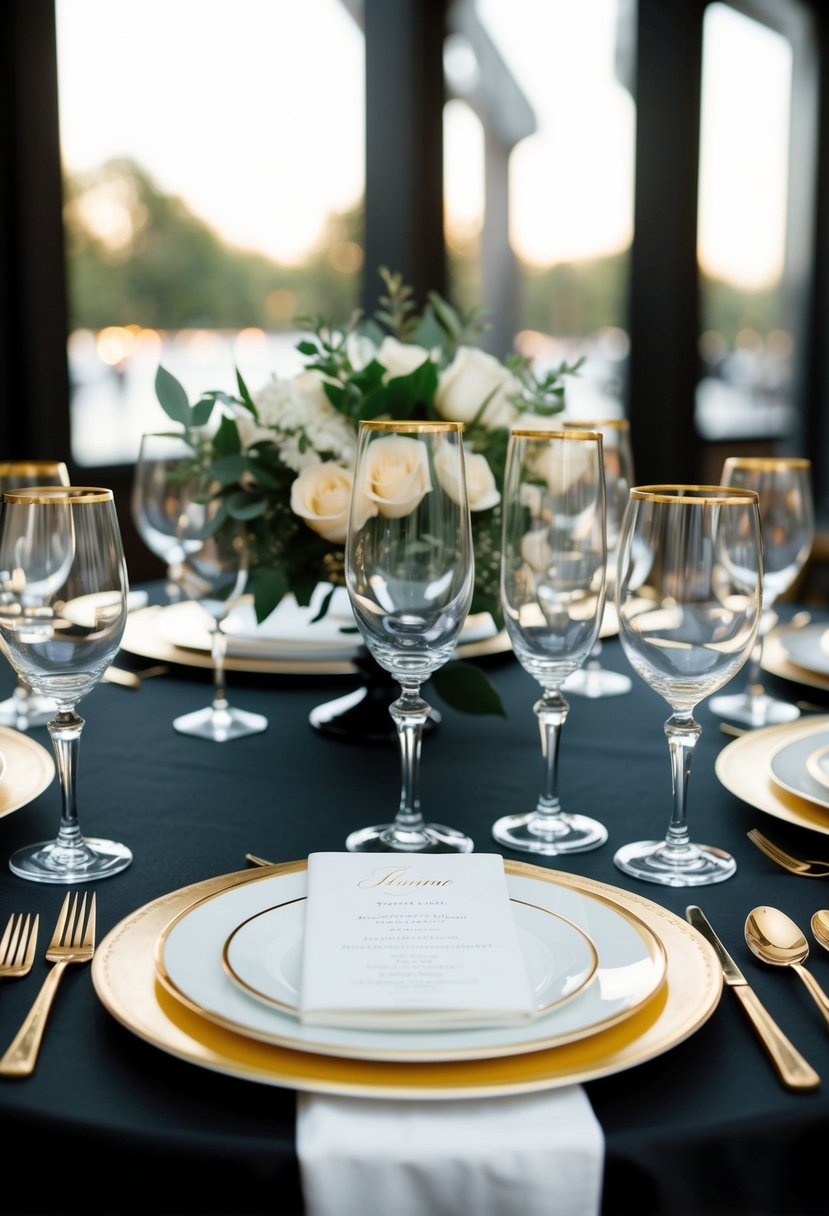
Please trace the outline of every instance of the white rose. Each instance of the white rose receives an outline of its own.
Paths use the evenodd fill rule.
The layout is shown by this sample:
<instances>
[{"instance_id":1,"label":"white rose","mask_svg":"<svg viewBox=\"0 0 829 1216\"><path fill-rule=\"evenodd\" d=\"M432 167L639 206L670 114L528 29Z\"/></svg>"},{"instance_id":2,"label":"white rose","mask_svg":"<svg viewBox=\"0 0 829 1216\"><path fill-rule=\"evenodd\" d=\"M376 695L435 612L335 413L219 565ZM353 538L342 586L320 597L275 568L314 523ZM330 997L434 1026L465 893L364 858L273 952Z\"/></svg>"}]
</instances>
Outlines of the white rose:
<instances>
[{"instance_id":1,"label":"white rose","mask_svg":"<svg viewBox=\"0 0 829 1216\"><path fill-rule=\"evenodd\" d=\"M295 514L303 518L311 529L330 542L337 544L345 543L353 478L351 470L329 461L306 468L294 481L291 488L291 507Z\"/></svg>"},{"instance_id":2,"label":"white rose","mask_svg":"<svg viewBox=\"0 0 829 1216\"><path fill-rule=\"evenodd\" d=\"M411 513L432 488L426 446L419 440L406 436L391 434L372 441L367 448L363 481L356 490L365 500L366 517L378 513L387 518L399 518ZM360 527L362 511L358 510L355 517Z\"/></svg>"},{"instance_id":3,"label":"white rose","mask_svg":"<svg viewBox=\"0 0 829 1216\"><path fill-rule=\"evenodd\" d=\"M467 494L470 510L475 511L485 510L497 505L501 497L496 485L494 476L485 456L479 453L465 452L465 459ZM449 496L456 502L460 501L458 481L458 463L452 448L443 448L436 457L435 465L441 485Z\"/></svg>"},{"instance_id":4,"label":"white rose","mask_svg":"<svg viewBox=\"0 0 829 1216\"><path fill-rule=\"evenodd\" d=\"M481 419L483 424L491 429L512 424L516 411L508 398L519 391L520 385L514 375L495 357L477 348L460 346L452 363L440 375L435 401L438 410L445 419L471 423L486 400L486 407Z\"/></svg>"},{"instance_id":5,"label":"white rose","mask_svg":"<svg viewBox=\"0 0 829 1216\"><path fill-rule=\"evenodd\" d=\"M383 340L377 352L377 358L386 370L384 381L410 374L430 359L430 352L417 344L403 343L392 337L387 336Z\"/></svg>"}]
</instances>

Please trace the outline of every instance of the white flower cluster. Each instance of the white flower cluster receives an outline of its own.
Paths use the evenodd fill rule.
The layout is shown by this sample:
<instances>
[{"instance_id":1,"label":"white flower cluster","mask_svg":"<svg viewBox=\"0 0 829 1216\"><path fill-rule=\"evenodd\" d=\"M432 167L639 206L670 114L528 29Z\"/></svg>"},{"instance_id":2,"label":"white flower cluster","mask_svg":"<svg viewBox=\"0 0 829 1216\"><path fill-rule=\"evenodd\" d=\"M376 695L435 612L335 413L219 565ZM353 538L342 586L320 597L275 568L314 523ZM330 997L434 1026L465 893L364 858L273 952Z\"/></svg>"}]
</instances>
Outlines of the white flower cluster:
<instances>
[{"instance_id":1,"label":"white flower cluster","mask_svg":"<svg viewBox=\"0 0 829 1216\"><path fill-rule=\"evenodd\" d=\"M282 461L297 473L322 462L323 456L346 465L353 463L356 447L356 435L350 422L330 404L324 392L322 379L316 372L306 371L288 379L274 376L253 397L260 417L257 423L244 407L236 407L235 417L243 449L247 450L253 443L266 440L277 444Z\"/></svg>"}]
</instances>

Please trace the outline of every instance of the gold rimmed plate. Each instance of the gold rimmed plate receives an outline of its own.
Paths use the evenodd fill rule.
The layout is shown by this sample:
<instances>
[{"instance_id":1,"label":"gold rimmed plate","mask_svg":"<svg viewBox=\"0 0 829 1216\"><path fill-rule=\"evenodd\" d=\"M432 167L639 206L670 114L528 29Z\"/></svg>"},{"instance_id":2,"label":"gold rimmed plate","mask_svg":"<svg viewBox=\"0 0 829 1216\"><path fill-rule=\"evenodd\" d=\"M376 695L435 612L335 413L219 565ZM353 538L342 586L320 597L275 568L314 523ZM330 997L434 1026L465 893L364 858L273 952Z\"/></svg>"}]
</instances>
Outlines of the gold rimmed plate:
<instances>
[{"instance_id":1,"label":"gold rimmed plate","mask_svg":"<svg viewBox=\"0 0 829 1216\"><path fill-rule=\"evenodd\" d=\"M776 818L829 835L829 815L824 807L799 793L785 787L776 779L772 769L772 761L782 749L796 744L801 751L803 764L811 749L816 747L821 736L829 734L829 716L820 715L787 723L748 731L725 746L717 757L714 770L721 783L743 801Z\"/></svg>"},{"instance_id":2,"label":"gold rimmed plate","mask_svg":"<svg viewBox=\"0 0 829 1216\"><path fill-rule=\"evenodd\" d=\"M799 628L782 626L774 629L764 638L761 660L761 667L771 674L790 681L825 691L829 691L829 675L813 669L794 660L792 656L797 646L797 636L805 631L806 627ZM821 626L819 630L824 631L825 626Z\"/></svg>"},{"instance_id":3,"label":"gold rimmed plate","mask_svg":"<svg viewBox=\"0 0 829 1216\"><path fill-rule=\"evenodd\" d=\"M53 759L49 752L36 741L19 731L9 728L0 727L0 749L6 762L0 783L0 817L26 806L48 787L54 778L55 768Z\"/></svg>"},{"instance_id":4,"label":"gold rimmed plate","mask_svg":"<svg viewBox=\"0 0 829 1216\"><path fill-rule=\"evenodd\" d=\"M388 1030L312 1025L299 1022L290 1010L255 999L229 976L222 964L223 947L235 928L271 906L304 900L308 886L305 862L292 872L261 876L244 887L236 887L196 903L166 926L157 943L155 957L157 978L170 994L200 1015L232 1031L299 1050L369 1059L420 1061L484 1058L532 1051L585 1037L626 1018L658 993L667 972L664 951L655 933L627 909L620 909L611 898L581 891L577 886L507 874L509 898L535 908L535 940L525 933L522 944L526 960L533 946L538 947L538 917L549 911L587 934L599 957L595 981L533 1020L507 1026L482 1025L449 1029ZM266 982L259 971L260 988ZM580 971L587 960L579 958Z\"/></svg>"},{"instance_id":5,"label":"gold rimmed plate","mask_svg":"<svg viewBox=\"0 0 829 1216\"><path fill-rule=\"evenodd\" d=\"M109 1013L130 1031L161 1051L209 1070L260 1083L312 1092L392 1099L444 1100L542 1091L607 1076L635 1067L672 1049L696 1032L712 1014L722 994L722 974L712 949L683 919L637 894L525 863L505 862L507 874L532 878L538 882L574 883L581 890L609 896L652 929L664 947L667 963L666 980L654 998L625 1020L601 1032L563 1046L494 1059L413 1064L327 1056L264 1043L219 1027L191 1010L167 992L156 979L154 960L157 938L169 922L197 900L256 880L258 872L247 870L206 880L161 897L133 912L110 931L97 950L91 969L96 993ZM273 874L291 872L305 863L285 863L266 872Z\"/></svg>"},{"instance_id":6,"label":"gold rimmed plate","mask_svg":"<svg viewBox=\"0 0 829 1216\"><path fill-rule=\"evenodd\" d=\"M289 900L254 914L235 928L224 942L221 954L222 964L229 977L245 992L284 1014L299 1017L302 956L306 898ZM511 903L521 951L535 1001L535 1017L543 1015L579 994L596 977L599 961L594 944L584 931L547 908L514 899ZM266 1032L256 1037L269 1038Z\"/></svg>"}]
</instances>

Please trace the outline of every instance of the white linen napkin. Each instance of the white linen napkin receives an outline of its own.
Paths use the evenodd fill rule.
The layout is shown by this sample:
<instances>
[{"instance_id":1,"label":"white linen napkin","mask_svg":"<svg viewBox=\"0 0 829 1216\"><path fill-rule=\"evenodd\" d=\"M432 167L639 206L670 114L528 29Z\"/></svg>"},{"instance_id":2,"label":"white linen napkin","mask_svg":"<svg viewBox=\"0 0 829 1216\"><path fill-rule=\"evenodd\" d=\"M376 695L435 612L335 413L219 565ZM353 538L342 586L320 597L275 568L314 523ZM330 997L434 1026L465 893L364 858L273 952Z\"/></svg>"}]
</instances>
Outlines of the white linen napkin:
<instances>
[{"instance_id":1,"label":"white linen napkin","mask_svg":"<svg viewBox=\"0 0 829 1216\"><path fill-rule=\"evenodd\" d=\"M526 1216L597 1216L600 1210L604 1157L604 1134L582 1086L574 1085L557 1090L523 1095L443 1101L390 1101L307 1094L298 1095L296 1138L306 1216Z\"/></svg>"}]
</instances>

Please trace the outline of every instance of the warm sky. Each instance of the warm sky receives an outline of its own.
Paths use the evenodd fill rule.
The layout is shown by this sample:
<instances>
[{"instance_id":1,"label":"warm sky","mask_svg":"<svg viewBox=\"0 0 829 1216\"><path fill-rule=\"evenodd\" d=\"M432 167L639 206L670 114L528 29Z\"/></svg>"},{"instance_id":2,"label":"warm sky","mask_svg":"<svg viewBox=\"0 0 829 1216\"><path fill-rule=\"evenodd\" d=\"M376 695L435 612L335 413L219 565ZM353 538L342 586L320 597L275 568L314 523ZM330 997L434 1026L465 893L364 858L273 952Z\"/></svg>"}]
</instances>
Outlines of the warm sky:
<instances>
[{"instance_id":1,"label":"warm sky","mask_svg":"<svg viewBox=\"0 0 829 1216\"><path fill-rule=\"evenodd\" d=\"M315 239L329 211L344 209L359 200L363 175L362 36L338 0L57 0L61 121L64 160L72 170L89 169L116 155L131 155L144 164L164 190L180 195L228 239L284 259L299 258ZM479 0L482 17L536 112L538 130L515 149L512 164L512 240L521 255L540 264L616 251L631 240L634 103L614 77L614 0ZM751 287L778 275L782 257L790 60L783 40L716 3L709 8L701 172L700 257L707 269ZM450 213L474 225L481 217L479 140L454 107L447 129L447 196Z\"/></svg>"}]
</instances>

